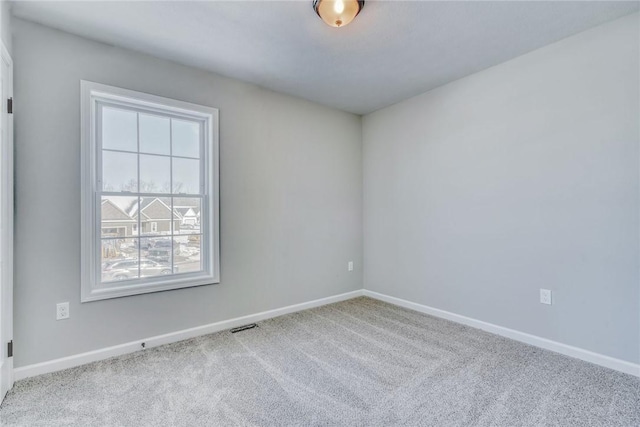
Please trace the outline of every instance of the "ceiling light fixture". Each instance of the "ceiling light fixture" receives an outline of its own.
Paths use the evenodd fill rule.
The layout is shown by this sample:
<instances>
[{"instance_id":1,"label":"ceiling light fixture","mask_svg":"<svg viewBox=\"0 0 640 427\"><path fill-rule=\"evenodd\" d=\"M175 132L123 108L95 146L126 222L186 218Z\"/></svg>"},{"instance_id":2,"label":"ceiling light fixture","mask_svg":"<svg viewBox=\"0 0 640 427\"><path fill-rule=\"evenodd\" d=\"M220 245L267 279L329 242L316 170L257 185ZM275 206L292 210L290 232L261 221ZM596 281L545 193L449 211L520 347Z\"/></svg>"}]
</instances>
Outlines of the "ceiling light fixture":
<instances>
[{"instance_id":1,"label":"ceiling light fixture","mask_svg":"<svg viewBox=\"0 0 640 427\"><path fill-rule=\"evenodd\" d=\"M364 0L313 0L313 8L321 19L330 26L335 27L342 27L350 23L358 14L362 9L364 5Z\"/></svg>"}]
</instances>

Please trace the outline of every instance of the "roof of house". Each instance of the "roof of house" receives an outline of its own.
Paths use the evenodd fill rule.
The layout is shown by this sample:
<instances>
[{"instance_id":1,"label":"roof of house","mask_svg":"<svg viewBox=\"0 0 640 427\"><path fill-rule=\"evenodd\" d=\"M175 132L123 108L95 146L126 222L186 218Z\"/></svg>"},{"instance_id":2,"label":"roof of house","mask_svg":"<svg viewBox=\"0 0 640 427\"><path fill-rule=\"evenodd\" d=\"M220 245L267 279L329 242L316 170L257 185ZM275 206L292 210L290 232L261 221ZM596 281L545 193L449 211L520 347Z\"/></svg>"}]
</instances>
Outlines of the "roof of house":
<instances>
[{"instance_id":1,"label":"roof of house","mask_svg":"<svg viewBox=\"0 0 640 427\"><path fill-rule=\"evenodd\" d=\"M188 216L197 216L198 212L197 213L198 209L197 207L191 207L175 206L174 209L176 211L183 217Z\"/></svg>"},{"instance_id":2,"label":"roof of house","mask_svg":"<svg viewBox=\"0 0 640 427\"><path fill-rule=\"evenodd\" d=\"M147 220L160 219L167 219L166 211L171 209L171 197L142 197L139 204L134 202L127 210L129 218L137 218L139 210L142 215L142 218ZM198 199L190 198L173 198L174 205L173 214L173 219L181 219L185 215L194 216L199 216L200 210ZM190 209L193 213L188 214Z\"/></svg>"},{"instance_id":3,"label":"roof of house","mask_svg":"<svg viewBox=\"0 0 640 427\"><path fill-rule=\"evenodd\" d=\"M104 221L134 221L130 215L110 200L108 199L104 199L101 204L101 219Z\"/></svg>"}]
</instances>

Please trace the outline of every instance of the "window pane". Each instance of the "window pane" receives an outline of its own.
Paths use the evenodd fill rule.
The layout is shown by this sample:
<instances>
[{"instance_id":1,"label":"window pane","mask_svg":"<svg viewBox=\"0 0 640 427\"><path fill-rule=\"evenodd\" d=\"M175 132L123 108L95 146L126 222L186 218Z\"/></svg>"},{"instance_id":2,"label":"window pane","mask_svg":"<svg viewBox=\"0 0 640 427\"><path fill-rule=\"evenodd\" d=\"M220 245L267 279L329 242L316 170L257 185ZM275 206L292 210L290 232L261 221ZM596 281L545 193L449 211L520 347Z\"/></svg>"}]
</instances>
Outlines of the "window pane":
<instances>
[{"instance_id":1,"label":"window pane","mask_svg":"<svg viewBox=\"0 0 640 427\"><path fill-rule=\"evenodd\" d=\"M150 238L141 238L141 259L155 262L160 264L165 268L171 268L173 257L179 251L179 247L174 244L171 237L150 237Z\"/></svg>"},{"instance_id":2,"label":"window pane","mask_svg":"<svg viewBox=\"0 0 640 427\"><path fill-rule=\"evenodd\" d=\"M103 191L121 191L138 192L137 179L137 154L124 153L118 152L102 151L102 166L103 170L102 175L102 185Z\"/></svg>"},{"instance_id":3,"label":"window pane","mask_svg":"<svg viewBox=\"0 0 640 427\"><path fill-rule=\"evenodd\" d=\"M146 155L140 154L140 192L155 193L168 193L171 191L170 186L170 157L150 155Z\"/></svg>"},{"instance_id":4,"label":"window pane","mask_svg":"<svg viewBox=\"0 0 640 427\"><path fill-rule=\"evenodd\" d=\"M101 202L101 237L116 237L121 238L133 236L137 234L137 219L138 197L103 196Z\"/></svg>"},{"instance_id":5,"label":"window pane","mask_svg":"<svg viewBox=\"0 0 640 427\"><path fill-rule=\"evenodd\" d=\"M171 210L171 198L145 197L141 197L140 205L141 217L141 226L140 235L172 235L172 226L171 221L172 217ZM177 217L174 213L174 221L177 221Z\"/></svg>"},{"instance_id":6,"label":"window pane","mask_svg":"<svg viewBox=\"0 0 640 427\"><path fill-rule=\"evenodd\" d=\"M92 132L82 132L81 141L87 155L82 158L82 181L87 184L82 190L82 211L86 213L81 236L83 250L81 256L82 269L81 298L84 302L219 282L219 223L218 219L219 189L217 183L219 177L218 144L218 109L202 106L190 108L187 104L155 97L152 104L147 94L85 81L82 85L82 128Z\"/></svg>"},{"instance_id":7,"label":"window pane","mask_svg":"<svg viewBox=\"0 0 640 427\"><path fill-rule=\"evenodd\" d=\"M179 253L175 255L174 268L175 273L185 273L202 271L203 269L201 257L201 235L187 235L183 236L175 236L174 239L179 245Z\"/></svg>"},{"instance_id":8,"label":"window pane","mask_svg":"<svg viewBox=\"0 0 640 427\"><path fill-rule=\"evenodd\" d=\"M173 145L172 150L172 154L176 156L180 156L198 158L200 157L200 123L198 122L187 121L172 119L172 141Z\"/></svg>"},{"instance_id":9,"label":"window pane","mask_svg":"<svg viewBox=\"0 0 640 427\"><path fill-rule=\"evenodd\" d=\"M196 160L176 158L173 158L173 192L177 194L183 193L196 194L200 194L200 161Z\"/></svg>"},{"instance_id":10,"label":"window pane","mask_svg":"<svg viewBox=\"0 0 640 427\"><path fill-rule=\"evenodd\" d=\"M139 115L140 137L140 152L169 155L170 153L170 119L165 117L142 114Z\"/></svg>"},{"instance_id":11,"label":"window pane","mask_svg":"<svg viewBox=\"0 0 640 427\"><path fill-rule=\"evenodd\" d=\"M173 199L174 205L174 212L177 217L177 219L174 233L179 234L200 234L200 228L201 198L183 198L177 197Z\"/></svg>"},{"instance_id":12,"label":"window pane","mask_svg":"<svg viewBox=\"0 0 640 427\"><path fill-rule=\"evenodd\" d=\"M137 113L132 111L124 110L108 107L103 107L102 112L102 148L108 149L128 151L137 151Z\"/></svg>"},{"instance_id":13,"label":"window pane","mask_svg":"<svg viewBox=\"0 0 640 427\"><path fill-rule=\"evenodd\" d=\"M102 278L102 282L110 282L138 278L138 239L130 239L103 239L101 244L102 256L101 270Z\"/></svg>"}]
</instances>

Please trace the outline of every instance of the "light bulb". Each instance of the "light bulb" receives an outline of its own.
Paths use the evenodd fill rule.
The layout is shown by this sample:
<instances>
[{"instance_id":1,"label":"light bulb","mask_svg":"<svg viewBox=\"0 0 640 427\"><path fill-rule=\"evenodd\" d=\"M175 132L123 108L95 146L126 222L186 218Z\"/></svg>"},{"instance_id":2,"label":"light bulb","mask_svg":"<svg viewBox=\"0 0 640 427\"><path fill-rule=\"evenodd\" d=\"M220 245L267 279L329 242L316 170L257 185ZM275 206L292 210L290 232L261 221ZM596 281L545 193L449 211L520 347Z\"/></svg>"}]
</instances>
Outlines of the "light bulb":
<instances>
[{"instance_id":1,"label":"light bulb","mask_svg":"<svg viewBox=\"0 0 640 427\"><path fill-rule=\"evenodd\" d=\"M313 7L316 12L325 23L333 27L341 27L349 24L362 9L364 4L364 0L313 0Z\"/></svg>"}]
</instances>

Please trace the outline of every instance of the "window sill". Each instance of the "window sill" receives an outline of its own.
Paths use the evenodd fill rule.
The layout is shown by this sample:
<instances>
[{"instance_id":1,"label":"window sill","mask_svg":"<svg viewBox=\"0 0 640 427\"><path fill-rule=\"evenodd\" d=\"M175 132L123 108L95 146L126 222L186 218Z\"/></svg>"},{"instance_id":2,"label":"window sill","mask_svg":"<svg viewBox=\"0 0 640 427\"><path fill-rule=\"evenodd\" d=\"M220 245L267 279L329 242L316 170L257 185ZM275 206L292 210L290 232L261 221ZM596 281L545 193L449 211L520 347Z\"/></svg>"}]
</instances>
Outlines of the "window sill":
<instances>
[{"instance_id":1,"label":"window sill","mask_svg":"<svg viewBox=\"0 0 640 427\"><path fill-rule=\"evenodd\" d=\"M131 281L114 282L112 284L95 287L89 292L83 292L81 298L82 303L149 293L207 285L220 283L219 277L209 274L198 273L186 275L169 279L165 279L160 282L153 282L141 283L137 280Z\"/></svg>"}]
</instances>

